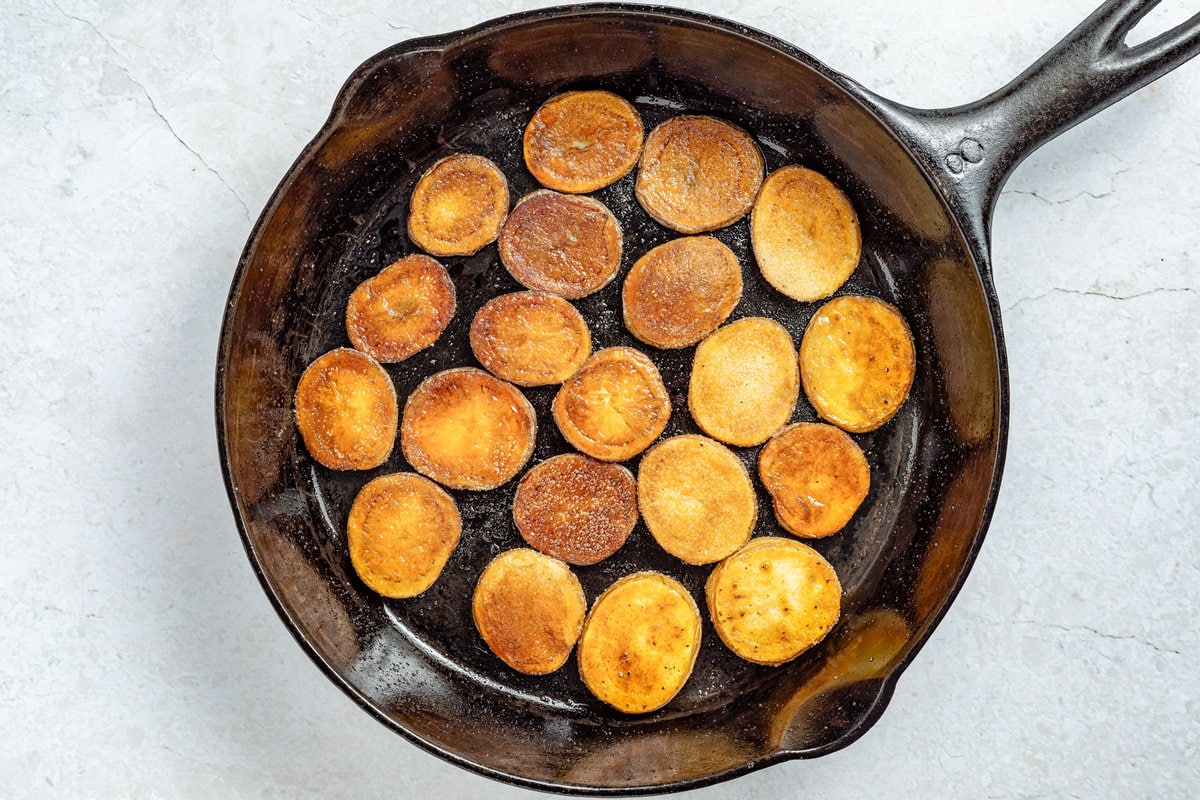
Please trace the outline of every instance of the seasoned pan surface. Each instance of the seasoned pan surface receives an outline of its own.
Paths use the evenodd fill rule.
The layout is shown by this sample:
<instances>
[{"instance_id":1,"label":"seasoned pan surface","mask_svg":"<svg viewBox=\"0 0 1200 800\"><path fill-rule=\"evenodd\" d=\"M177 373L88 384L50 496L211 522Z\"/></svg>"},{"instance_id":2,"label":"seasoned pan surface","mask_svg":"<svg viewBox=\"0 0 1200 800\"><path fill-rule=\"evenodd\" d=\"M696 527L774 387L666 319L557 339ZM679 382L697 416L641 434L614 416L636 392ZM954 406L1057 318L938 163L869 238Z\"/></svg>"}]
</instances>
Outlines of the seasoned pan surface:
<instances>
[{"instance_id":1,"label":"seasoned pan surface","mask_svg":"<svg viewBox=\"0 0 1200 800\"><path fill-rule=\"evenodd\" d=\"M472 587L486 563L502 550L525 545L512 521L515 480L491 491L452 491L464 520L464 537L439 581L425 595L409 600L383 602L389 618L405 632L469 673L486 676L530 703L547 703L608 724L608 716L578 680L574 659L551 676L525 676L504 667L484 646L469 622ZM515 198L539 188L520 157L522 131L542 96L510 94L494 98L498 107L481 113L450 133L446 143L425 156L345 239L346 252L335 271L304 304L316 309L314 325L300 359L307 363L333 347L349 346L344 327L345 302L358 283L417 248L403 235L412 183L431 163L453 151L486 155L503 168ZM918 447L946 447L935 435L922 440L923 428L937 425L921 412L920 393L930 389L927 369L918 376L914 399L882 430L855 437L872 464L872 491L849 528L841 534L811 543L838 567L849 609L873 590L896 530L896 516L913 475ZM575 302L591 329L595 349L625 344L646 352L660 369L674 408L664 437L701 432L688 414L687 391L694 348L661 351L638 342L626 329L621 318L621 282L633 262L651 248L678 236L653 222L635 200L632 174L593 195L611 209L622 225L625 239L621 274L603 290ZM489 298L523 289L501 265L494 244L468 259L444 259L456 286L458 307L452 323L434 346L399 364L385 365L402 399L433 372L464 365L476 366L467 335L474 315ZM355 495L371 477L410 468L397 447L385 466L369 472L335 472L315 464L296 443L293 465L310 494L311 509L323 521L319 532L349 584L357 581L343 552L345 522ZM706 618L703 645L694 675L673 707L688 712L723 704L765 681L777 671L745 664L723 648ZM639 569L659 569L681 580L699 601L711 566L691 567L664 553L640 521L627 545L597 566L576 568L590 602L616 579ZM749 243L748 218L715 234L734 251L743 267L744 294L731 319L762 315L783 322L797 343L818 303L798 303L771 289L755 266ZM876 224L866 231L863 263L839 293L867 293L910 308L880 250L887 247ZM688 97L658 97L641 93L644 84L594 83L633 99L648 127L678 113L715 113L727 117L732 109ZM553 423L550 409L558 385L523 389L538 415L537 445L530 465L571 450ZM828 172L819 150L798 131L762 146L769 168L797 162ZM761 512L756 535L788 535L773 518L769 496L756 479ZM756 476L759 447L733 448ZM817 421L816 414L803 396L791 421ZM734 119L752 131L755 120ZM626 463L635 473L641 456Z\"/></svg>"},{"instance_id":2,"label":"seasoned pan surface","mask_svg":"<svg viewBox=\"0 0 1200 800\"><path fill-rule=\"evenodd\" d=\"M817 63L787 46L702 16L644 9L593 7L535 13L382 53L351 77L326 128L298 160L257 225L235 278L222 336L218 376L218 422L227 481L251 559L281 614L324 670L370 712L416 742L467 767L537 787L600 793L683 788L727 777L784 757L819 754L847 744L881 712L898 671L928 634L966 574L991 508L1003 442L1004 364L990 307L969 246L930 180L880 122ZM781 668L751 665L727 652L705 617L702 648L692 678L667 707L645 716L622 716L591 697L578 678L574 657L554 675L533 678L511 671L489 652L471 624L470 599L476 579L493 555L523 543L510 518L515 481L489 492L452 492L463 516L463 538L436 585L419 598L389 602L370 592L353 574L344 540L346 517L357 490L379 474L410 469L397 446L386 465L370 472L333 473L310 459L291 422L291 398L302 369L330 348L348 345L343 316L347 298L357 284L415 248L404 233L412 183L435 160L455 151L485 155L505 171L514 200L538 187L521 160L521 131L539 104L560 90L606 88L634 102L647 127L681 113L712 113L752 132L770 169L796 162L826 174L846 191L860 216L864 244L861 264L841 291L881 297L899 307L915 333L918 367L911 397L896 417L875 433L854 436L871 462L871 493L846 530L813 544L834 564L845 590L842 621L824 643ZM660 351L637 342L621 323L620 285L634 259L675 236L650 220L633 196L633 173L594 195L614 212L625 232L622 272L608 288L575 303L591 327L595 348L626 344L647 352L661 371L674 408L665 436L698 431L686 410L692 350ZM484 301L521 288L505 271L492 244L473 257L444 259L459 293L456 316L435 346L387 369L402 399L436 370L475 364L468 342L469 323ZM689 567L660 550L641 522L623 549L599 565L575 569L591 601L617 578L640 569L656 569L678 578L701 603L709 567ZM717 233L743 265L744 294L731 319L762 314L782 322L797 342L818 304L796 303L768 287L754 263L745 219ZM525 389L540 423L533 463L569 450L549 416L556 387ZM760 486L758 535L784 535ZM734 448L755 475L758 448ZM817 418L802 395L793 421Z\"/></svg>"}]
</instances>

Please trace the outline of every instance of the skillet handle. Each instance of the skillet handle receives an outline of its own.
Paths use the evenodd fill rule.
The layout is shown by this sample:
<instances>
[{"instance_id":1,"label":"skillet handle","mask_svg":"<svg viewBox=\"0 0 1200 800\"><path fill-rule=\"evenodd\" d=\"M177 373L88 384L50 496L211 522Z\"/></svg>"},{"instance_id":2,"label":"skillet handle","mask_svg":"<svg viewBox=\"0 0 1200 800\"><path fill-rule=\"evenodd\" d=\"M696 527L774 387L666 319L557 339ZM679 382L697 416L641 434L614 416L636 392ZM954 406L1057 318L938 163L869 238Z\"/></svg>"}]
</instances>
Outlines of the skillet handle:
<instances>
[{"instance_id":1,"label":"skillet handle","mask_svg":"<svg viewBox=\"0 0 1200 800\"><path fill-rule=\"evenodd\" d=\"M1132 47L1124 43L1128 34L1160 0L1109 0L1012 82L979 101L953 108L929 110L907 107L865 92L878 110L925 163L962 220L967 221L968 233L983 256L990 256L991 222L995 205L1004 182L1020 162L1042 144L1168 72L1200 53L1200 12L1170 30Z\"/></svg>"}]
</instances>

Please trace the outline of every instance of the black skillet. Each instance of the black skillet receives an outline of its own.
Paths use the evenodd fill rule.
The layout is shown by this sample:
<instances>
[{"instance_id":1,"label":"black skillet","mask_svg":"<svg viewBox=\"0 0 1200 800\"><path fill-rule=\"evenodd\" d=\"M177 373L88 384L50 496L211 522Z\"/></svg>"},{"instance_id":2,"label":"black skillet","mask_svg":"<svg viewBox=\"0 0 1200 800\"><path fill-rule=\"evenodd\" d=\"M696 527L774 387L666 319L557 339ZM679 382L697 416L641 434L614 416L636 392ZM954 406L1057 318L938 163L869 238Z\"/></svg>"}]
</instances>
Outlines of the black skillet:
<instances>
[{"instance_id":1,"label":"black skillet","mask_svg":"<svg viewBox=\"0 0 1200 800\"><path fill-rule=\"evenodd\" d=\"M533 788L600 794L677 790L724 780L787 758L820 756L853 742L881 715L899 675L937 624L970 568L991 517L1002 468L1008 414L1006 361L989 260L990 216L1004 179L1030 151L1065 129L1167 72L1200 51L1200 15L1139 46L1125 47L1124 36L1156 2L1109 1L1011 84L977 103L946 110L915 110L884 100L783 41L718 18L664 8L606 5L553 8L510 16L461 32L402 43L368 60L347 80L328 121L286 175L252 232L234 278L220 339L216 387L217 424L224 474L244 544L266 592L303 647L332 680L374 717L428 750L480 773ZM756 135L770 169L796 161L830 176L847 191L861 217L863 260L842 293L868 293L896 304L913 326L919 366L911 396L897 417L875 433L856 437L871 461L873 489L849 528L815 544L836 566L845 588L843 619L825 642L782 668L755 667L729 654L708 624L693 677L670 705L648 716L623 716L592 699L577 677L574 659L552 677L515 674L487 651L472 627L468 604L474 581L492 555L521 543L509 516L514 483L484 493L454 492L464 519L464 537L437 585L418 599L386 603L354 577L342 538L348 507L358 489L378 473L408 469L398 447L386 466L368 473L332 473L310 460L291 423L291 400L299 374L321 352L347 343L341 314L354 286L412 248L404 233L407 198L416 176L449 151L481 153L502 166L516 198L536 187L520 158L522 128L539 104L558 91L590 87L611 89L635 102L648 127L679 113L708 113L732 120ZM447 260L458 290L459 312L437 346L389 369L401 398L432 371L473 362L467 342L468 323L484 300L518 288L501 266L493 245L472 258ZM708 568L687 567L659 550L641 524L625 547L610 560L577 571L591 600L620 575L648 567L675 575L700 599ZM798 339L816 304L792 303L758 278L744 220L716 234L736 252L745 268L746 293L734 316L767 315L783 322ZM595 195L613 210L625 230L625 264L672 235L648 219L633 198L632 175ZM597 347L635 343L620 323L619 281L580 303ZM676 408L665 435L696 430L685 409L691 351L651 351ZM529 390L540 421L534 462L568 449L547 413L553 388ZM757 534L779 533L765 495ZM815 418L802 397L794 419ZM753 468L757 447L739 451Z\"/></svg>"}]
</instances>

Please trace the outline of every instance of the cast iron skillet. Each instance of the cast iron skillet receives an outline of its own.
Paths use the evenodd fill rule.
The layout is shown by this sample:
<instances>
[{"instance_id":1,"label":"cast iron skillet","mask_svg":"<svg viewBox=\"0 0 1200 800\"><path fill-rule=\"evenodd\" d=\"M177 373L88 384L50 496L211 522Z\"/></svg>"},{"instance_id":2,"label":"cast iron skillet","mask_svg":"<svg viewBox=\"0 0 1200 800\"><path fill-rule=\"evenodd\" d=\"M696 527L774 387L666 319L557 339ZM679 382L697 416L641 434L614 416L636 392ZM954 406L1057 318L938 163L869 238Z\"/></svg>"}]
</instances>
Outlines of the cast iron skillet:
<instances>
[{"instance_id":1,"label":"cast iron skillet","mask_svg":"<svg viewBox=\"0 0 1200 800\"><path fill-rule=\"evenodd\" d=\"M901 671L930 634L966 577L991 516L1004 457L1008 385L998 306L989 265L989 224L999 190L1014 166L1039 144L1187 60L1200 49L1200 16L1139 46L1125 47L1124 36L1156 2L1109 1L1011 84L977 103L941 111L914 110L882 99L783 41L714 17L657 7L606 5L562 7L509 16L465 31L402 43L370 59L349 78L328 121L286 175L252 232L233 281L220 340L216 388L217 424L224 474L245 547L267 593L296 638L329 677L377 719L439 756L492 777L539 789L606 794L684 789L723 780L783 759L819 756L849 744L880 717ZM321 352L347 343L341 314L354 286L412 248L404 233L407 199L415 178L438 157L457 150L487 155L507 173L515 198L536 187L519 156L522 127L539 104L560 90L608 88L636 102L648 127L680 112L708 113L732 120L756 135L770 169L795 161L819 170L845 188L861 216L863 260L842 293L869 293L897 304L914 329L919 365L911 397L895 419L875 433L856 437L871 461L873 490L848 530L815 544L836 566L845 588L843 619L825 642L786 666L768 669L739 661L722 646L707 621L696 671L681 693L660 712L634 717L615 713L587 694L573 660L553 676L536 678L513 673L486 650L470 622L469 601L474 581L493 554L521 544L509 512L515 482L487 493L455 492L464 520L464 538L435 588L413 601L383 602L354 577L342 538L348 507L359 488L379 473L409 469L398 448L384 467L367 473L332 473L310 460L292 425L291 402L299 374ZM468 323L485 299L519 288L500 266L494 245L474 257L446 261L458 288L458 314L436 347L389 369L401 398L433 370L473 363L467 343ZM590 600L620 575L651 567L678 577L699 599L709 568L687 567L659 550L642 525L614 558L578 571ZM734 317L765 314L783 322L798 339L817 304L794 303L768 288L757 274L743 221L717 234L744 263L746 291ZM632 175L595 195L612 209L626 230L625 266L672 235L648 219L632 196ZM579 303L598 347L635 343L620 322L619 281ZM676 409L665 436L695 430L685 408L691 351L644 350L659 364ZM534 463L568 448L549 419L553 387L527 391L540 417ZM763 495L758 534L780 533ZM795 419L816 418L802 396ZM738 451L753 469L759 448Z\"/></svg>"}]
</instances>

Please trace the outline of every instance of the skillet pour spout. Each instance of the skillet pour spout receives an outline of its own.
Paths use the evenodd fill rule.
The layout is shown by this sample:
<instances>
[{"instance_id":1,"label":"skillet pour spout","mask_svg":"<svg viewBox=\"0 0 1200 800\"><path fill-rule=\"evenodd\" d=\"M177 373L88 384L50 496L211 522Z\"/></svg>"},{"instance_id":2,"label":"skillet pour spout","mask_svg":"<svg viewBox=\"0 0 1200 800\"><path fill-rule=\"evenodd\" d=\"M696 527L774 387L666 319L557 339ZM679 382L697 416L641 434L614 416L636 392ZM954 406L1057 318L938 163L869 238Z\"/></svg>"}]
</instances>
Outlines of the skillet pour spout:
<instances>
[{"instance_id":1,"label":"skillet pour spout","mask_svg":"<svg viewBox=\"0 0 1200 800\"><path fill-rule=\"evenodd\" d=\"M254 227L233 279L219 344L216 384L217 439L230 500L251 563L279 615L324 673L370 714L417 745L460 766L522 786L578 794L640 794L700 787L790 758L819 756L848 745L880 718L900 674L938 624L976 558L996 501L1008 425L1008 381L999 309L990 274L990 219L1000 188L1015 166L1037 145L1194 56L1200 48L1200 15L1140 45L1127 47L1123 38L1156 3L1116 0L1105 4L1012 83L981 101L947 110L918 110L879 97L784 41L715 17L661 7L604 4L542 9L495 20L464 31L401 43L371 58L349 77L326 124L290 168ZM292 423L292 398L302 370L323 352L347 344L343 315L347 298L358 283L414 249L404 233L408 198L419 174L453 151L483 154L502 168L515 199L538 187L521 160L521 132L535 109L550 96L574 88L605 88L633 101L648 128L680 113L713 114L754 134L770 170L795 162L816 169L842 187L859 213L864 255L844 291L874 295L898 307L912 327L919 362L910 398L889 424L856 438L870 460L872 490L847 530L813 544L836 568L843 587L842 619L825 641L780 668L749 665L724 648L706 618L694 674L674 701L646 716L623 716L593 699L579 681L574 658L555 674L535 678L510 671L483 647L469 620L473 584L493 555L522 543L511 518L512 484L482 492L452 491L463 518L463 537L436 585L418 598L390 602L369 591L355 576L344 544L345 521L354 495L372 477L409 468L398 446L383 467L361 473L333 473L310 459ZM475 256L445 261L456 288L458 311L436 346L387 369L401 398L434 371L473 363L467 330L476 310L492 297L518 289L490 245ZM617 578L640 569L663 570L700 599L709 568L687 566L659 549L642 523L612 558L577 572L590 602ZM768 287L754 267L746 220L716 233L744 265L744 294L735 316L772 316L798 340L817 305L793 302ZM594 194L617 216L625 233L624 271L640 254L672 238L637 206L631 175ZM620 280L577 303L598 347L637 344L620 320ZM698 432L685 410L691 350L651 352L676 409L663 436ZM552 425L542 424L530 464L570 450ZM552 386L526 392L540 419L549 420ZM802 397L792 421L813 420L816 414ZM761 512L757 534L785 533ZM753 471L757 447L738 453Z\"/></svg>"}]
</instances>

